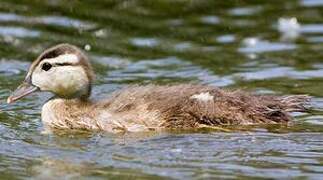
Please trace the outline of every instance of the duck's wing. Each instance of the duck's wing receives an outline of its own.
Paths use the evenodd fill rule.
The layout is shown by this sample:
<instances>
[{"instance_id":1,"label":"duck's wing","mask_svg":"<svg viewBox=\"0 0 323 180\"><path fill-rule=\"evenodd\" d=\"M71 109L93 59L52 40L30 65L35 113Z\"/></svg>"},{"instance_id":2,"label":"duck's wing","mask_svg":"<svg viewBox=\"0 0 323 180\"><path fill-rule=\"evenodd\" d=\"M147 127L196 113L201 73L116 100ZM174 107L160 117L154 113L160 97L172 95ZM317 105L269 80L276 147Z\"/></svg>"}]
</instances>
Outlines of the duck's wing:
<instances>
[{"instance_id":1,"label":"duck's wing","mask_svg":"<svg viewBox=\"0 0 323 180\"><path fill-rule=\"evenodd\" d=\"M183 96L176 105L167 110L168 114L167 120L165 126L171 127L182 126L190 126L209 125L213 126L218 125L259 124L282 123L292 120L292 116L288 113L293 112L303 112L307 110L306 105L311 97L305 95L277 96L254 95L241 91L228 91L217 89L212 89L212 87L207 87L207 88L195 91L195 94L189 94L189 96Z\"/></svg>"},{"instance_id":2,"label":"duck's wing","mask_svg":"<svg viewBox=\"0 0 323 180\"><path fill-rule=\"evenodd\" d=\"M131 119L139 119L147 123L147 127L151 124L169 128L186 127L197 127L200 125L213 125L249 124L270 123L274 123L287 122L293 118L287 112L302 111L306 110L305 105L309 98L308 96L266 96L252 95L248 93L240 91L230 91L222 90L214 86L190 85L157 86L153 85L147 86L134 86L120 91L114 94L106 105L115 112L126 115Z\"/></svg>"}]
</instances>

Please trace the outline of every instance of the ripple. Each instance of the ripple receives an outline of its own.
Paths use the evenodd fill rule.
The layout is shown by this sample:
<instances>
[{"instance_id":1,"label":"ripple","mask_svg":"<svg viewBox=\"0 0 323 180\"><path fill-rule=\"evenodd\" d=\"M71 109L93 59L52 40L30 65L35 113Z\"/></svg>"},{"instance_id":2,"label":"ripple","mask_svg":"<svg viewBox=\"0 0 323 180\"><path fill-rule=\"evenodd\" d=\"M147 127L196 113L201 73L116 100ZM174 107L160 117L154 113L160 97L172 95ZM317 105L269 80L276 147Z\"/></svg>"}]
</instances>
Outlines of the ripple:
<instances>
[{"instance_id":1,"label":"ripple","mask_svg":"<svg viewBox=\"0 0 323 180\"><path fill-rule=\"evenodd\" d=\"M136 46L143 47L154 47L158 45L159 45L159 40L155 38L134 38L130 40L130 43Z\"/></svg>"},{"instance_id":2,"label":"ripple","mask_svg":"<svg viewBox=\"0 0 323 180\"><path fill-rule=\"evenodd\" d=\"M311 107L314 107L312 108L318 110L323 109L323 98L313 98L313 100L311 102Z\"/></svg>"},{"instance_id":3,"label":"ripple","mask_svg":"<svg viewBox=\"0 0 323 180\"><path fill-rule=\"evenodd\" d=\"M234 8L229 10L229 12L231 15L238 16L248 16L253 15L261 11L263 9L260 7L237 7L239 8Z\"/></svg>"},{"instance_id":4,"label":"ripple","mask_svg":"<svg viewBox=\"0 0 323 180\"><path fill-rule=\"evenodd\" d=\"M7 13L0 12L0 22L13 21L23 21L24 19L24 17L23 16L15 15L17 14Z\"/></svg>"},{"instance_id":5,"label":"ripple","mask_svg":"<svg viewBox=\"0 0 323 180\"><path fill-rule=\"evenodd\" d=\"M300 31L302 33L323 33L323 25L321 24L308 24L306 25L302 25Z\"/></svg>"},{"instance_id":6,"label":"ripple","mask_svg":"<svg viewBox=\"0 0 323 180\"><path fill-rule=\"evenodd\" d=\"M122 81L137 80L152 79L150 80L157 79L155 80L165 79L192 80L197 79L205 83L216 84L217 82L222 85L227 83L231 83L233 82L228 82L221 80L215 75L214 75L209 71L205 70L198 66L193 65L190 63L179 59L175 57L165 57L167 58L148 60L143 60L127 64L124 64L123 68L115 70L109 72L109 76L105 80L112 81Z\"/></svg>"},{"instance_id":7,"label":"ripple","mask_svg":"<svg viewBox=\"0 0 323 180\"><path fill-rule=\"evenodd\" d=\"M301 5L308 7L314 7L323 6L323 1L321 0L302 0L300 1Z\"/></svg>"},{"instance_id":8,"label":"ripple","mask_svg":"<svg viewBox=\"0 0 323 180\"><path fill-rule=\"evenodd\" d=\"M211 1L154 1L154 3L142 3L138 1L77 1L66 6L63 1L22 1L0 0L0 8L0 81L0 169L3 179L47 179L53 177L91 179L126 179L130 177L141 179L262 179L322 179L323 115L323 98L322 83L323 71L322 54L323 30L321 0L301 0L276 3L268 1L219 2ZM230 127L231 131L226 133L209 130L183 130L134 134L120 134L114 135L102 132L75 132L71 130L60 130L52 134L41 134L43 126L40 120L40 108L45 101L53 95L49 93L40 93L32 95L12 105L6 105L5 100L10 92L20 83L30 63L22 60L35 58L44 48L61 42L72 43L87 50L97 75L92 97L98 99L116 90L135 83L150 84L195 83L226 86L230 89L251 89L261 94L302 93L313 96L310 113L292 113L296 120L292 125L244 126ZM300 37L293 37L293 41L285 41L281 36L292 31L299 32ZM295 17L303 24L299 26L296 20L289 17ZM279 27L279 17L286 17L282 19Z\"/></svg>"},{"instance_id":9,"label":"ripple","mask_svg":"<svg viewBox=\"0 0 323 180\"><path fill-rule=\"evenodd\" d=\"M306 40L311 43L322 43L323 41L323 36L312 36L310 37L306 37Z\"/></svg>"},{"instance_id":10,"label":"ripple","mask_svg":"<svg viewBox=\"0 0 323 180\"><path fill-rule=\"evenodd\" d=\"M92 56L93 60L98 63L102 65L103 65L114 68L122 68L127 66L132 62L128 59L115 56L109 56L111 57L105 56Z\"/></svg>"},{"instance_id":11,"label":"ripple","mask_svg":"<svg viewBox=\"0 0 323 180\"><path fill-rule=\"evenodd\" d=\"M185 51L191 49L193 47L192 43L188 42L180 42L182 43L175 44L175 50L180 51Z\"/></svg>"},{"instance_id":12,"label":"ripple","mask_svg":"<svg viewBox=\"0 0 323 180\"><path fill-rule=\"evenodd\" d=\"M33 19L33 20L42 24L53 25L68 27L72 27L79 28L87 29L94 28L95 26L94 24L90 23L86 23L82 21L65 17L55 16L44 16L42 17L38 17Z\"/></svg>"},{"instance_id":13,"label":"ripple","mask_svg":"<svg viewBox=\"0 0 323 180\"><path fill-rule=\"evenodd\" d=\"M18 60L14 60L2 59L0 61L0 75L2 75L2 74L6 76L17 75L23 73L21 72L25 72L28 67L30 63L24 62Z\"/></svg>"},{"instance_id":14,"label":"ripple","mask_svg":"<svg viewBox=\"0 0 323 180\"><path fill-rule=\"evenodd\" d=\"M211 25L217 24L221 21L220 20L217 16L211 15L209 16L205 16L201 17L201 22L207 24L213 24Z\"/></svg>"},{"instance_id":15,"label":"ripple","mask_svg":"<svg viewBox=\"0 0 323 180\"><path fill-rule=\"evenodd\" d=\"M234 42L236 38L235 39L235 35L231 35L229 34L227 35L223 35L216 38L216 41L220 43L233 43Z\"/></svg>"},{"instance_id":16,"label":"ripple","mask_svg":"<svg viewBox=\"0 0 323 180\"><path fill-rule=\"evenodd\" d=\"M323 116L322 115L318 115L316 116L314 115L305 119L305 122L310 123L316 125L323 125Z\"/></svg>"},{"instance_id":17,"label":"ripple","mask_svg":"<svg viewBox=\"0 0 323 180\"><path fill-rule=\"evenodd\" d=\"M293 79L306 79L322 77L323 75L323 69L313 70L302 71L298 71L291 67L272 67L274 68L269 68L253 71L255 72L250 72L238 73L233 76L236 76L241 77L246 80L252 80L271 79L281 77L287 77Z\"/></svg>"},{"instance_id":18,"label":"ripple","mask_svg":"<svg viewBox=\"0 0 323 180\"><path fill-rule=\"evenodd\" d=\"M87 29L93 28L96 26L92 23L86 22L74 19L68 17L58 16L45 16L33 17L29 17L18 15L17 14L0 12L0 22L12 22L10 21L16 22L20 22L32 24L40 24L51 25L67 27L71 27Z\"/></svg>"},{"instance_id":19,"label":"ripple","mask_svg":"<svg viewBox=\"0 0 323 180\"><path fill-rule=\"evenodd\" d=\"M244 40L245 47L240 47L238 50L238 52L245 53L260 53L271 52L280 51L293 50L297 48L296 44L281 43L265 41L261 40L257 38L248 38Z\"/></svg>"},{"instance_id":20,"label":"ripple","mask_svg":"<svg viewBox=\"0 0 323 180\"><path fill-rule=\"evenodd\" d=\"M38 31L34 30L30 30L22 27L4 26L0 26L0 35L3 36L12 36L21 38L28 37L36 37L40 36L41 33Z\"/></svg>"}]
</instances>

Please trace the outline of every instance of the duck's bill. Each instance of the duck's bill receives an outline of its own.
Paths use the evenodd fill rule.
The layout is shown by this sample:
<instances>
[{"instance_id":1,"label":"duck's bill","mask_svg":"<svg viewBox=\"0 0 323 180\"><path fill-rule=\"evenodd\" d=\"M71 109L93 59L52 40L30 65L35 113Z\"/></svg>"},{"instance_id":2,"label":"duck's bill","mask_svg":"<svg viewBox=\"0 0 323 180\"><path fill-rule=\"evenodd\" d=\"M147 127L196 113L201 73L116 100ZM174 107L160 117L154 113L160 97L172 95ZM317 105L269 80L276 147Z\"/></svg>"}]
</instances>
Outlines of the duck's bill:
<instances>
[{"instance_id":1,"label":"duck's bill","mask_svg":"<svg viewBox=\"0 0 323 180\"><path fill-rule=\"evenodd\" d=\"M39 88L35 86L32 85L32 84L25 82L24 82L8 97L7 102L8 103L12 103L32 93L38 90L39 90Z\"/></svg>"}]
</instances>

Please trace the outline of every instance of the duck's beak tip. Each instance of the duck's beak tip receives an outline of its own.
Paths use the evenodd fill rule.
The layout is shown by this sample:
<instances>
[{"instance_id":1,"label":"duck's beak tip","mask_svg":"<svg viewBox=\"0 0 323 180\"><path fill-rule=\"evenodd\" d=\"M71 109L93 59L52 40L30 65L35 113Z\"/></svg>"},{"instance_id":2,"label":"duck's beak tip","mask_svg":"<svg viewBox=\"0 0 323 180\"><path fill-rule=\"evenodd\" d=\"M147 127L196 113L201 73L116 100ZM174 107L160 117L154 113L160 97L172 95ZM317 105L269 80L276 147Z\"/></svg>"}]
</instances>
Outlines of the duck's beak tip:
<instances>
[{"instance_id":1,"label":"duck's beak tip","mask_svg":"<svg viewBox=\"0 0 323 180\"><path fill-rule=\"evenodd\" d=\"M38 91L36 90L40 89L30 84L26 83L22 83L7 99L7 103L9 104L14 102L32 93L33 92Z\"/></svg>"},{"instance_id":2,"label":"duck's beak tip","mask_svg":"<svg viewBox=\"0 0 323 180\"><path fill-rule=\"evenodd\" d=\"M7 104L9 104L13 102L12 98L11 97L11 96L7 98Z\"/></svg>"},{"instance_id":3,"label":"duck's beak tip","mask_svg":"<svg viewBox=\"0 0 323 180\"><path fill-rule=\"evenodd\" d=\"M8 103L6 104L10 104L16 101L14 98L15 97L10 96L8 97L6 102Z\"/></svg>"}]
</instances>

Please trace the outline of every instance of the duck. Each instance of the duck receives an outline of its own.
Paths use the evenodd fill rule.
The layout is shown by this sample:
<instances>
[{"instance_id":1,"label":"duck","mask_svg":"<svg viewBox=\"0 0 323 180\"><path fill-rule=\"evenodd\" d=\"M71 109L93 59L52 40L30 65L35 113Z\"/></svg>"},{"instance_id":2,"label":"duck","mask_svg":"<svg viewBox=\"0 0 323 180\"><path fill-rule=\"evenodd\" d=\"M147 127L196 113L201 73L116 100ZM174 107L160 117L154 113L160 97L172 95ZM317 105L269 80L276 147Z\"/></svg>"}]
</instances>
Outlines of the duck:
<instances>
[{"instance_id":1,"label":"duck","mask_svg":"<svg viewBox=\"0 0 323 180\"><path fill-rule=\"evenodd\" d=\"M231 125L279 124L291 122L293 118L290 112L304 112L308 110L306 105L310 97L306 95L290 95L284 96L255 94L239 90L228 90L209 85L192 84L148 85L131 85L111 93L105 99L95 100L90 98L94 76L94 71L87 55L79 47L64 43L52 47L41 53L31 65L21 85L8 97L7 102L12 103L34 92L43 91L51 92L53 96L43 106L41 112L41 119L44 126L53 129L100 130L114 133L121 132L132 132L155 131L169 129L196 129L204 127L217 127Z\"/></svg>"}]
</instances>

